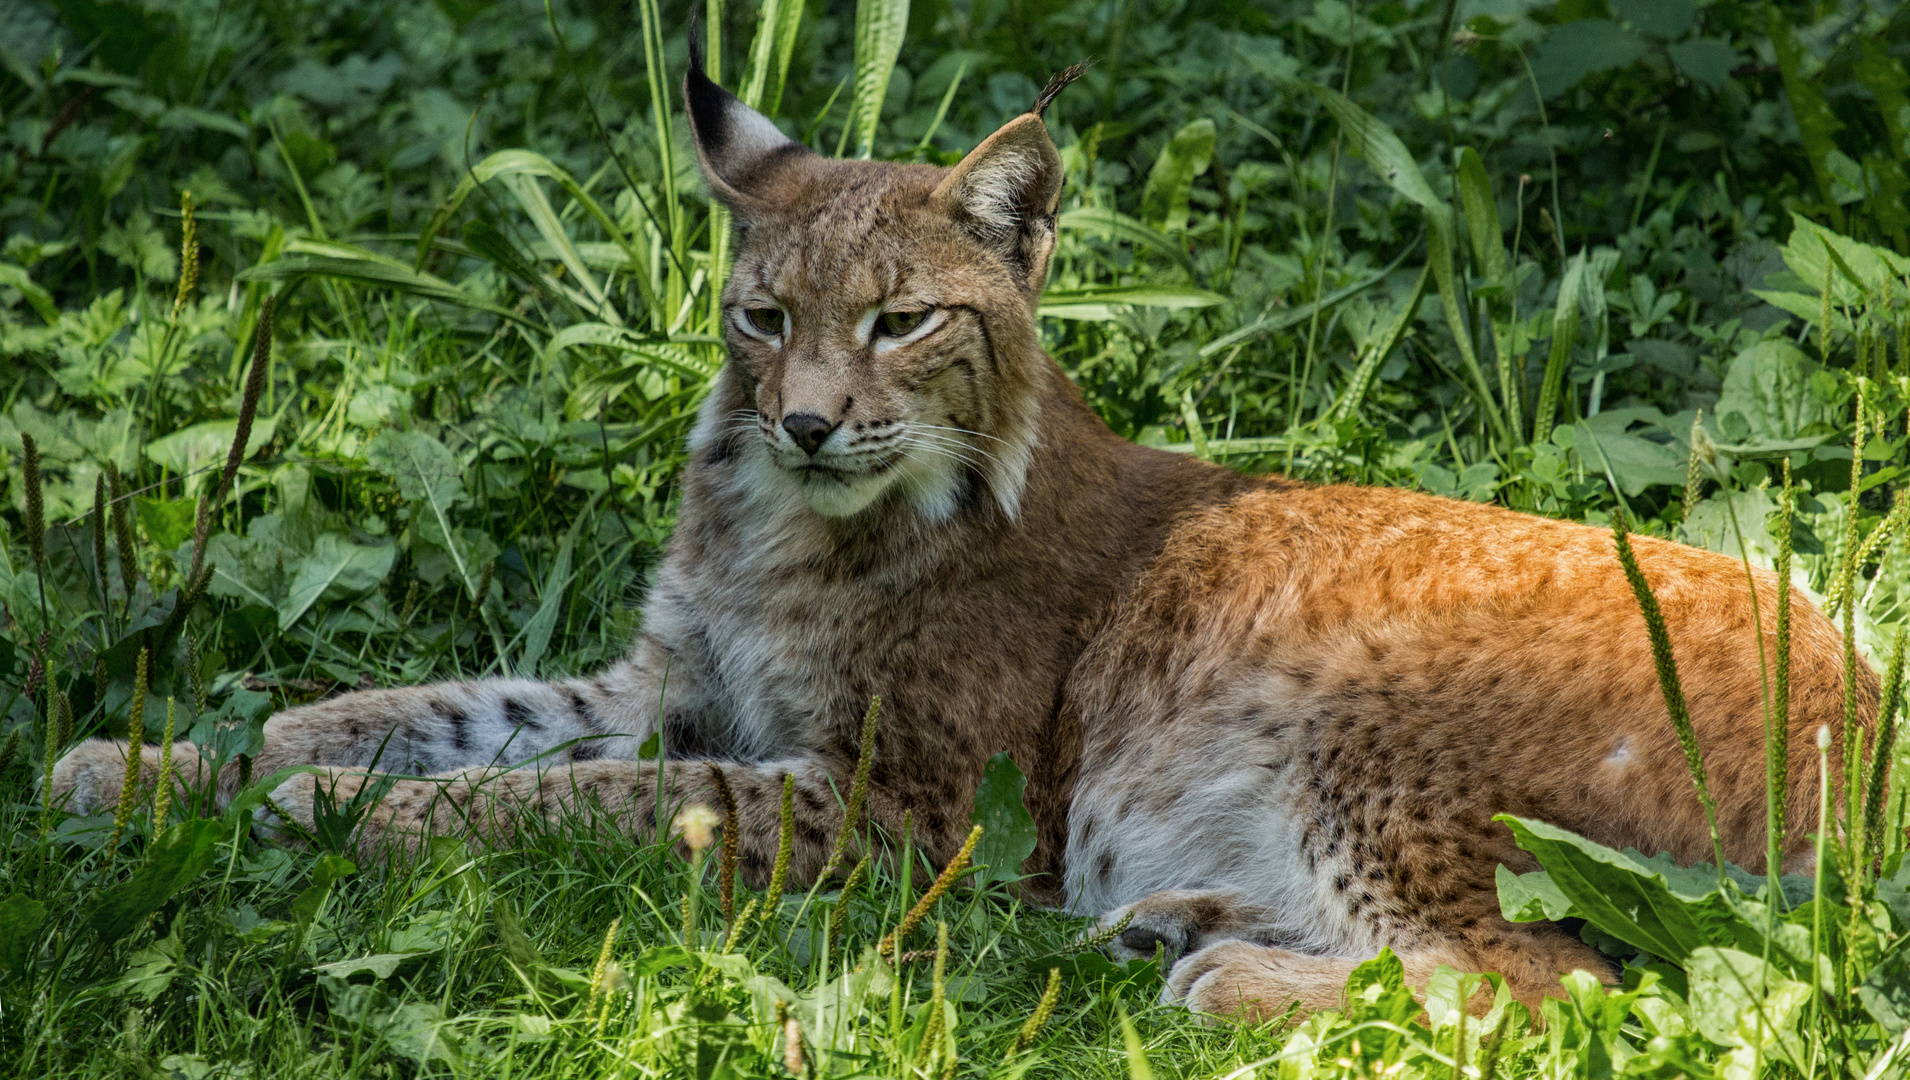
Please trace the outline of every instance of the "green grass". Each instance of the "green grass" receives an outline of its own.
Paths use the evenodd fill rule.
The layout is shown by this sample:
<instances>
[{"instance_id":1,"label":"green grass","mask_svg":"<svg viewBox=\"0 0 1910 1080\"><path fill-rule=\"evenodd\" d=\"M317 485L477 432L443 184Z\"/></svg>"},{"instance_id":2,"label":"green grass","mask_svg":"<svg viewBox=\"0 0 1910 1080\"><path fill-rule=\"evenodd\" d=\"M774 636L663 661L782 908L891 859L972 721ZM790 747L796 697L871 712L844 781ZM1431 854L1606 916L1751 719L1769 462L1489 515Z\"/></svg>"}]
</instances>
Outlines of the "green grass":
<instances>
[{"instance_id":1,"label":"green grass","mask_svg":"<svg viewBox=\"0 0 1910 1080\"><path fill-rule=\"evenodd\" d=\"M1071 949L1086 923L1018 905L1000 883L953 892L910 937L900 971L869 953L940 868L877 871L837 915L834 894L792 894L725 952L717 886L670 851L558 821L500 853L441 846L417 864L347 867L348 815L292 847L187 800L156 831L146 803L107 853L112 823L41 810L42 759L79 738L128 730L142 643L154 651L143 717L237 752L269 711L354 685L582 671L619 654L638 626L645 578L672 526L683 435L721 354L712 334L726 223L701 195L677 113L688 7L642 2L27 2L0 18L0 818L0 1053L25 1075L783 1075L777 996L788 999L827 1074L948 1075L950 1038L927 1040L937 922L949 928L943 987L957 1075L1428 1076L1464 1076L1902 1076L1910 1062L1903 767L1852 778L1818 880L1774 883L1635 861L1517 822L1547 872L1502 883L1508 912L1584 922L1584 936L1630 964L1621 989L1572 982L1534 1034L1514 1007L1460 1022L1451 981L1419 1010L1383 960L1356 974L1347 1010L1292 1027L1210 1027L1156 1001L1158 975ZM1667 536L1771 565L1787 559L1882 669L1910 616L1902 505L1910 400L1905 14L1874 5L1608 0L1532 5L1091 0L774 5L698 3L715 73L820 151L947 163L1029 103L1048 74L1087 55L1097 64L1047 115L1070 172L1042 329L1047 345L1119 433L1250 470L1411 487ZM261 336L272 344L251 439L228 492L219 483ZM1059 1001L1029 1052L1003 1063L1056 967ZM181 282L182 192L193 193L197 279ZM681 900L696 889L697 926L686 942ZM25 477L27 437L38 446L41 484Z\"/></svg>"}]
</instances>

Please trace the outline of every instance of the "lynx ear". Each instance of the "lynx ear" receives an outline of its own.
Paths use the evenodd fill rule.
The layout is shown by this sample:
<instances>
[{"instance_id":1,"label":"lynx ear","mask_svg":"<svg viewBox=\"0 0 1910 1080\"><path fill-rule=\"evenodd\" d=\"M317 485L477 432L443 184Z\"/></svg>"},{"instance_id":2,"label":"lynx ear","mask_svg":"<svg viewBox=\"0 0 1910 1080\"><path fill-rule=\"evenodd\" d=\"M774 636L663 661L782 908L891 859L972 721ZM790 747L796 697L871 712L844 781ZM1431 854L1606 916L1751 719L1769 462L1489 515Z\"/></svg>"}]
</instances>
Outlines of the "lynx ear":
<instances>
[{"instance_id":1,"label":"lynx ear","mask_svg":"<svg viewBox=\"0 0 1910 1080\"><path fill-rule=\"evenodd\" d=\"M756 199L751 186L761 178L767 166L781 159L813 153L807 147L785 136L770 120L709 79L698 58L700 51L692 34L691 61L684 85L686 109L701 171L716 196L734 209L743 209Z\"/></svg>"},{"instance_id":2,"label":"lynx ear","mask_svg":"<svg viewBox=\"0 0 1910 1080\"><path fill-rule=\"evenodd\" d=\"M1047 261L1055 242L1055 214L1063 180L1063 164L1040 115L1031 111L1014 119L986 139L951 170L934 192L958 224L978 241L1001 252L1022 271L1029 289L1039 292L1045 280Z\"/></svg>"},{"instance_id":3,"label":"lynx ear","mask_svg":"<svg viewBox=\"0 0 1910 1080\"><path fill-rule=\"evenodd\" d=\"M1042 114L1065 87L1088 70L1084 62L1058 73L1038 97L1031 111L1010 121L967 155L938 186L935 193L958 223L981 243L999 250L1023 271L1028 288L1038 294L1045 283L1046 265L1055 242L1055 214L1064 178L1063 164L1044 124Z\"/></svg>"}]
</instances>

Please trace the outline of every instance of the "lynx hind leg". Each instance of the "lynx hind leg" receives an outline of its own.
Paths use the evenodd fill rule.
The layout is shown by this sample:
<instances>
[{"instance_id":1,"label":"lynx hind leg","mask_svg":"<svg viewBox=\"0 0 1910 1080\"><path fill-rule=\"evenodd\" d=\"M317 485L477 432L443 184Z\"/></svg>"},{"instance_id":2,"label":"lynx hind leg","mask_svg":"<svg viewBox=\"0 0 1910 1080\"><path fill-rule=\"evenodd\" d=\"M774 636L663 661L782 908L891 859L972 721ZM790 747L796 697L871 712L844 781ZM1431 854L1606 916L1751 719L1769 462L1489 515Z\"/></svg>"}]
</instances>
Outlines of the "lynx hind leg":
<instances>
[{"instance_id":1,"label":"lynx hind leg","mask_svg":"<svg viewBox=\"0 0 1910 1080\"><path fill-rule=\"evenodd\" d=\"M1296 1003L1302 1013L1341 1007L1346 979L1365 957L1305 953L1276 944L1282 936L1263 911L1234 892L1176 890L1153 894L1102 919L1103 929L1127 919L1127 925L1108 949L1117 956L1150 956L1165 948L1170 964L1162 999L1183 1001L1192 1011L1254 1023L1286 1014ZM1494 896L1463 897L1470 930L1454 934L1425 923L1387 943L1402 960L1407 984L1421 990L1441 965L1465 972L1502 974L1513 997L1535 1010L1543 997L1560 993L1559 976L1579 968L1609 980L1611 965L1602 956L1550 924L1512 925L1499 918ZM1482 1012L1490 1003L1483 990L1470 1005Z\"/></svg>"}]
</instances>

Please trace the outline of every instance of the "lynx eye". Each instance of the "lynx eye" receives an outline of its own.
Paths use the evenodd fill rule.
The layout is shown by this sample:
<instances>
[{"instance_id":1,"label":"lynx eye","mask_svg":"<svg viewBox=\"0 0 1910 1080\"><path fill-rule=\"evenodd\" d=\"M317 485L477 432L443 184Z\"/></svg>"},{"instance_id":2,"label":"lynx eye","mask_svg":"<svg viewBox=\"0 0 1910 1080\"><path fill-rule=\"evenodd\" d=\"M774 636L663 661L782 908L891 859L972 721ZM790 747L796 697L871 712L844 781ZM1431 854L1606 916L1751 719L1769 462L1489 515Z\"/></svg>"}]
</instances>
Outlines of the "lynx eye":
<instances>
[{"instance_id":1,"label":"lynx eye","mask_svg":"<svg viewBox=\"0 0 1910 1080\"><path fill-rule=\"evenodd\" d=\"M750 327L765 336L774 337L782 334L785 323L785 315L781 310L771 307L751 307L743 309L743 314Z\"/></svg>"},{"instance_id":2,"label":"lynx eye","mask_svg":"<svg viewBox=\"0 0 1910 1080\"><path fill-rule=\"evenodd\" d=\"M887 311L877 318L877 329L880 334L887 337L904 337L920 328L931 313L931 308L911 311Z\"/></svg>"}]
</instances>

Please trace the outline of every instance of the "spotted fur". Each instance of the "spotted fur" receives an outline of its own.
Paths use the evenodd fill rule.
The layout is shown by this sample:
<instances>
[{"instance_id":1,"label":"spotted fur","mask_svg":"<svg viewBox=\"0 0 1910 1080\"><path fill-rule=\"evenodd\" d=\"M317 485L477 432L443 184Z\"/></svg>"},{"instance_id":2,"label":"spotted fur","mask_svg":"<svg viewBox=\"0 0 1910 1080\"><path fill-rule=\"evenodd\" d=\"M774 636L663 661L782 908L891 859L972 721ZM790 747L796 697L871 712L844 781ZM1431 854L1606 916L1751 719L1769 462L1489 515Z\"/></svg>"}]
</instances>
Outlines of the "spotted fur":
<instances>
[{"instance_id":1,"label":"spotted fur","mask_svg":"<svg viewBox=\"0 0 1910 1080\"><path fill-rule=\"evenodd\" d=\"M817 158L693 70L685 89L704 176L736 213L735 265L724 294L730 354L691 435L680 517L629 657L597 675L547 683L503 680L360 692L288 711L271 720L255 774L306 762L330 768L289 781L277 802L308 825L319 789L350 795L377 773L400 774L361 835L368 849L449 831L505 841L524 813L580 812L639 835L654 835L660 806L716 799L714 764L738 803L740 865L760 885L773 857L783 776L795 778L795 882L819 874L840 825L862 711L875 694L885 702L871 776L870 817L891 831L909 810L924 853L943 861L960 845L984 762L1004 750L1024 769L1039 837L1024 887L1032 899L1129 920L1113 950L1175 957L1168 991L1203 1011L1253 1016L1334 1005L1351 966L1390 945L1420 982L1439 964L1501 972L1531 1002L1574 966L1605 972L1599 956L1550 924L1511 925L1499 917L1494 868L1532 868L1494 813L1528 814L1615 846L1705 857L1708 836L1658 693L1645 631L1604 531L1419 494L1252 477L1118 439L1039 346L1034 316L1052 247L1062 165L1037 114L1016 118L952 169ZM1743 568L1722 556L1641 538L1635 548L1668 619L1731 859L1762 866L1763 784L1759 650ZM1841 746L1841 644L1829 622L1798 598L1791 736L1801 746L1825 723ZM96 739L60 762L55 788L78 808L116 800L126 746ZM1808 860L1815 771L1800 764L1789 779L1791 860ZM1876 677L1864 668L1858 694L1866 724L1875 709ZM665 762L636 760L638 744L657 732ZM174 751L189 779L203 766L184 743ZM1778 583L1758 573L1759 601L1771 611Z\"/></svg>"}]
</instances>

